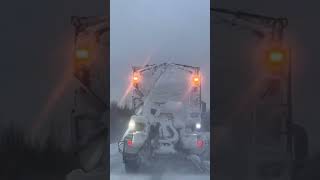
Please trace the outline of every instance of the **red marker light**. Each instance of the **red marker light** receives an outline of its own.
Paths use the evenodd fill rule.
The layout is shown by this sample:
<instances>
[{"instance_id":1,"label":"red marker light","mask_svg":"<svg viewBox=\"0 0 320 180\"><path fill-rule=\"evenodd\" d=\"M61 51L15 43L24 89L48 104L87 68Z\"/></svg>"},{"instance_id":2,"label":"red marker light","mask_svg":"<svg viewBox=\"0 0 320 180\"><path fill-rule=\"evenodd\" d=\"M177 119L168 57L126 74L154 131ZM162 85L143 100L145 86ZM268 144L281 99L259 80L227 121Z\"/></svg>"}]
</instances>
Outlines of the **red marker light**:
<instances>
[{"instance_id":1,"label":"red marker light","mask_svg":"<svg viewBox=\"0 0 320 180\"><path fill-rule=\"evenodd\" d=\"M132 146L133 144L132 140L127 140L127 144L128 146Z\"/></svg>"},{"instance_id":2,"label":"red marker light","mask_svg":"<svg viewBox=\"0 0 320 180\"><path fill-rule=\"evenodd\" d=\"M199 148L203 148L204 144L204 141L200 139L198 139L196 143L197 147Z\"/></svg>"}]
</instances>

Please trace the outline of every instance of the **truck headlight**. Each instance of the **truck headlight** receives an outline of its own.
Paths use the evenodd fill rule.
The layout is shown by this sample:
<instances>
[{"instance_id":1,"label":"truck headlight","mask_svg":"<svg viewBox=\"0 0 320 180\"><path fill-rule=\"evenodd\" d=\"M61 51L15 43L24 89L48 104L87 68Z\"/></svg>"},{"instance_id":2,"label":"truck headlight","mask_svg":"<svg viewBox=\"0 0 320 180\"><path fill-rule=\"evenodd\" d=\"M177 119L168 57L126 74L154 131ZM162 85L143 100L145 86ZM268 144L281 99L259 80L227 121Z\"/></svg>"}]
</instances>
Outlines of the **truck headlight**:
<instances>
[{"instance_id":1,"label":"truck headlight","mask_svg":"<svg viewBox=\"0 0 320 180\"><path fill-rule=\"evenodd\" d=\"M201 123L196 123L195 127L196 125L196 129L200 129L201 127Z\"/></svg>"},{"instance_id":2,"label":"truck headlight","mask_svg":"<svg viewBox=\"0 0 320 180\"><path fill-rule=\"evenodd\" d=\"M134 120L130 120L129 123L129 129L131 130L135 129L135 121Z\"/></svg>"}]
</instances>

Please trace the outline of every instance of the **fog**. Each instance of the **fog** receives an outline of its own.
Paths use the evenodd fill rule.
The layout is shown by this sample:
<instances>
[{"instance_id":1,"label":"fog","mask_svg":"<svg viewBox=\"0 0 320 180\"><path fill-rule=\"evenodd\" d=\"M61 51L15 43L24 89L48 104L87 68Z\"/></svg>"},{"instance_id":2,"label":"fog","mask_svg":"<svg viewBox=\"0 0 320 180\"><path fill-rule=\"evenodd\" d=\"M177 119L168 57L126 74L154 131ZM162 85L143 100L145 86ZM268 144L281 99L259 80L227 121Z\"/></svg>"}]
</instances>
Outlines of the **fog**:
<instances>
[{"instance_id":1,"label":"fog","mask_svg":"<svg viewBox=\"0 0 320 180\"><path fill-rule=\"evenodd\" d=\"M171 62L200 67L203 75L203 98L209 106L210 101L210 69L209 65L210 61L210 23L209 0L200 0L196 1L192 0L165 0L159 1L137 0L133 1L127 0L111 0L111 11L110 15L111 19L110 42L111 45L110 50L111 55L110 58L111 71L110 76L110 99L114 101L120 101L128 86L129 82L129 76L133 66L156 63Z\"/></svg>"}]
</instances>

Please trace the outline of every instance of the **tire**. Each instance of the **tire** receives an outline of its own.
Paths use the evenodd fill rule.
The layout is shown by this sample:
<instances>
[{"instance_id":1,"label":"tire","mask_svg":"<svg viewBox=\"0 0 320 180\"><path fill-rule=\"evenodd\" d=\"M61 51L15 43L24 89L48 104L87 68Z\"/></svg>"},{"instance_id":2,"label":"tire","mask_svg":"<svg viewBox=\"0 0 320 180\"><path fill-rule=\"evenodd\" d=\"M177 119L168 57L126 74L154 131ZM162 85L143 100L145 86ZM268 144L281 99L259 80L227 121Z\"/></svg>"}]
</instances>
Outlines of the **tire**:
<instances>
[{"instance_id":1,"label":"tire","mask_svg":"<svg viewBox=\"0 0 320 180\"><path fill-rule=\"evenodd\" d=\"M138 159L134 159L136 160L127 160L125 163L125 171L128 173L137 173L139 171L140 165L141 164Z\"/></svg>"}]
</instances>

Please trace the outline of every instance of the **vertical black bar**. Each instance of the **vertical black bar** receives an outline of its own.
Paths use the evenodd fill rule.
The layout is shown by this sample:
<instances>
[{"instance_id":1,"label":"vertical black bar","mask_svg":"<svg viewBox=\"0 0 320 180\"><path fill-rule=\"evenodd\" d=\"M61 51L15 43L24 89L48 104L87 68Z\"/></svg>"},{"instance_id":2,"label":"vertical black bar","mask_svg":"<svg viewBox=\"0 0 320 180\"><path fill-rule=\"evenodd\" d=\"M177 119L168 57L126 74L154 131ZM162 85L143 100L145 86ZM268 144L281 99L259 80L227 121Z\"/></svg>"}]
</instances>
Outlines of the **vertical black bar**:
<instances>
[{"instance_id":1,"label":"vertical black bar","mask_svg":"<svg viewBox=\"0 0 320 180\"><path fill-rule=\"evenodd\" d=\"M106 10L105 11L105 15L107 18L107 29L109 29L109 31L107 33L108 42L106 43L108 44L106 49L107 53L106 62L107 69L106 70L106 77L107 75L106 82L106 101L105 101L107 105L106 115L107 133L107 141L106 146L107 144L106 151L106 167L107 179L110 179L110 102L109 104L110 100L110 0L105 0L105 6Z\"/></svg>"},{"instance_id":2,"label":"vertical black bar","mask_svg":"<svg viewBox=\"0 0 320 180\"><path fill-rule=\"evenodd\" d=\"M292 64L291 53L291 49L289 49L288 69L288 74L287 91L287 96L288 114L287 120L288 136L288 149L289 153L292 153L292 133Z\"/></svg>"},{"instance_id":3,"label":"vertical black bar","mask_svg":"<svg viewBox=\"0 0 320 180\"><path fill-rule=\"evenodd\" d=\"M214 124L214 119L215 115L214 106L213 95L214 79L212 70L214 69L213 64L214 66L214 58L213 53L214 55L213 48L213 29L212 17L211 15L212 13L211 9L214 8L213 4L213 0L210 0L210 10L209 8L210 14L210 63L209 61L210 65L210 179L214 179L215 166L214 148L214 128L213 130Z\"/></svg>"}]
</instances>

